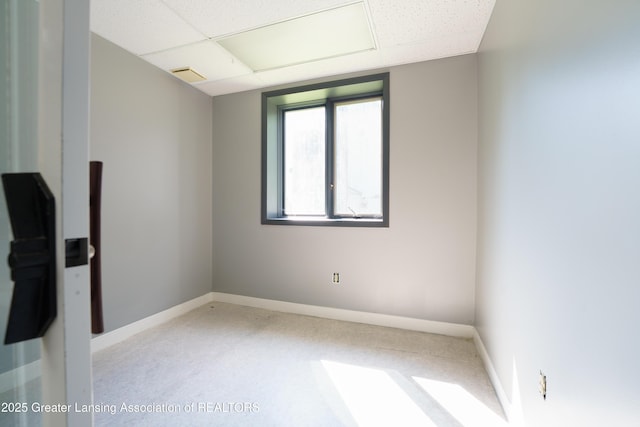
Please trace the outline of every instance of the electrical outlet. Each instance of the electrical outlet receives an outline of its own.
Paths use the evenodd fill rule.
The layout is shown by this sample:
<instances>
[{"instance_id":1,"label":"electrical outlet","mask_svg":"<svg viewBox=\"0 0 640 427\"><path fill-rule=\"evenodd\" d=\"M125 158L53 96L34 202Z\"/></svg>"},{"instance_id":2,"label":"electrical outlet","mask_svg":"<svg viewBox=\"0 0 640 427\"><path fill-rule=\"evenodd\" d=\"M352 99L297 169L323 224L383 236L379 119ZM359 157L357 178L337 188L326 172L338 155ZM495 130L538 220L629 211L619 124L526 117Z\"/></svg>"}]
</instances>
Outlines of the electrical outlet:
<instances>
[{"instance_id":1,"label":"electrical outlet","mask_svg":"<svg viewBox=\"0 0 640 427\"><path fill-rule=\"evenodd\" d=\"M542 396L544 400L546 400L547 392L547 378L545 374L541 371L540 370L539 387L539 391Z\"/></svg>"},{"instance_id":2,"label":"electrical outlet","mask_svg":"<svg viewBox=\"0 0 640 427\"><path fill-rule=\"evenodd\" d=\"M335 284L339 284L340 282L340 273L334 272L332 278L332 283Z\"/></svg>"}]
</instances>

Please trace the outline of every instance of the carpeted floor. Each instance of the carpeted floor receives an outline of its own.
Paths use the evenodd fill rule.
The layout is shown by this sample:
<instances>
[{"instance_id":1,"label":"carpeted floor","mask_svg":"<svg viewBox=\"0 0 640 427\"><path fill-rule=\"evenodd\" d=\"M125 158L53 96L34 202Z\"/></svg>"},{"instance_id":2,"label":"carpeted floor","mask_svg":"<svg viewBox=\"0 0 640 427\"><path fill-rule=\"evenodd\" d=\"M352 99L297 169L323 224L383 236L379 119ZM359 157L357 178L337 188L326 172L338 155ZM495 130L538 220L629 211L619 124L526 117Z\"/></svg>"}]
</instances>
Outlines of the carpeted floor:
<instances>
[{"instance_id":1,"label":"carpeted floor","mask_svg":"<svg viewBox=\"0 0 640 427\"><path fill-rule=\"evenodd\" d=\"M216 302L203 306L183 316L94 354L93 371L95 426L392 426L485 427L506 425L497 398L471 340L282 313Z\"/></svg>"}]
</instances>

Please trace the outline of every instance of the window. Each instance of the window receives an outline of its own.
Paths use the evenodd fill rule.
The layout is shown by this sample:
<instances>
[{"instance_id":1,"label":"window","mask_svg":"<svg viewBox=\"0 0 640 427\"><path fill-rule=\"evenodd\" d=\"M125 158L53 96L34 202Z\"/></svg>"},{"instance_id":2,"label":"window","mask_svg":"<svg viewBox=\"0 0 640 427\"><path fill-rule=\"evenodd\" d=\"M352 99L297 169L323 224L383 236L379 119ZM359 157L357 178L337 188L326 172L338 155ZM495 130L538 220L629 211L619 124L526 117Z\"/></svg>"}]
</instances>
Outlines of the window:
<instances>
[{"instance_id":1,"label":"window","mask_svg":"<svg viewBox=\"0 0 640 427\"><path fill-rule=\"evenodd\" d=\"M263 93L262 104L262 224L317 225L388 227L389 219L388 199L389 131L388 74L376 75Z\"/></svg>"}]
</instances>

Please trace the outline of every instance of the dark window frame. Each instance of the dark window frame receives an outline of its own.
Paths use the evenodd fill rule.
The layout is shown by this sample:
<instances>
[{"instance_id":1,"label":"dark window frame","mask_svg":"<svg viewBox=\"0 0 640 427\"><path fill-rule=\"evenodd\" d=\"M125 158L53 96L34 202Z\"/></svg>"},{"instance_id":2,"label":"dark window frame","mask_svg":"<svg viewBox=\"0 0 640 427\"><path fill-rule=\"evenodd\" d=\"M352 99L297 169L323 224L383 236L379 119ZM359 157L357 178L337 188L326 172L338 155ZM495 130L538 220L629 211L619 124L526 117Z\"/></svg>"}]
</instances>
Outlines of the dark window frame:
<instances>
[{"instance_id":1,"label":"dark window frame","mask_svg":"<svg viewBox=\"0 0 640 427\"><path fill-rule=\"evenodd\" d=\"M371 75L266 92L262 93L262 126L261 223L275 225L339 226L356 227L389 227L389 125L390 121L389 106L389 73ZM331 190L331 184L333 180L333 117L335 103L375 97L382 98L382 217L333 215L334 197ZM284 185L283 169L282 165L284 156L283 137L283 111L306 108L315 106L325 106L326 126L325 188L327 216L286 216L283 211Z\"/></svg>"}]
</instances>

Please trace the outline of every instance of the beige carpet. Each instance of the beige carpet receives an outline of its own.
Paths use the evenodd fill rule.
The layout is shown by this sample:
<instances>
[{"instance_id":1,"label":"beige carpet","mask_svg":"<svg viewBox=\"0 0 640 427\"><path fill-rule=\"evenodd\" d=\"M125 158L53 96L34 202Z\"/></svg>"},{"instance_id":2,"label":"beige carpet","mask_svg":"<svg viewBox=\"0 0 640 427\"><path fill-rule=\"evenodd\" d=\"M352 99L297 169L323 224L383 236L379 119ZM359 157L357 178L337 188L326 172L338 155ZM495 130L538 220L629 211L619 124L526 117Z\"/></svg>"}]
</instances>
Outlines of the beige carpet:
<instances>
[{"instance_id":1,"label":"beige carpet","mask_svg":"<svg viewBox=\"0 0 640 427\"><path fill-rule=\"evenodd\" d=\"M505 425L503 415L493 389L471 340L282 313L216 302L205 305L172 321L147 331L95 354L93 377L95 426L368 426L483 427Z\"/></svg>"}]
</instances>

